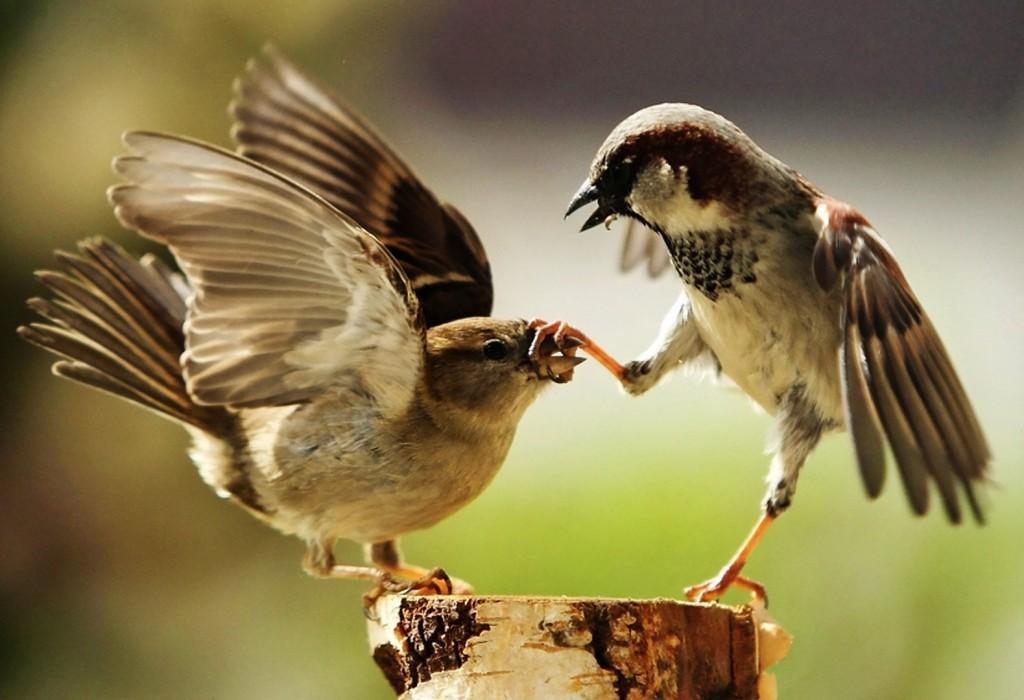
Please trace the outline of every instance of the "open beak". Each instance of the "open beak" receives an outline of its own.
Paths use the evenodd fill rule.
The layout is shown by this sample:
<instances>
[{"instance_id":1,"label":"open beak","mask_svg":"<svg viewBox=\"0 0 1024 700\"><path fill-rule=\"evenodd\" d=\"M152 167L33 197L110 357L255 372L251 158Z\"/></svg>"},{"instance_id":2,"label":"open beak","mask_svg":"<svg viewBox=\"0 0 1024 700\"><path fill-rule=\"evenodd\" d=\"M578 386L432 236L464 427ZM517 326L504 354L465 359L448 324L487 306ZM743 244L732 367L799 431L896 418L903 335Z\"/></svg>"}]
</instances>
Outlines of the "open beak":
<instances>
[{"instance_id":1,"label":"open beak","mask_svg":"<svg viewBox=\"0 0 1024 700\"><path fill-rule=\"evenodd\" d=\"M584 206L593 202L598 201L598 207L584 223L580 230L585 231L604 222L610 217L619 213L614 203L602 197L598 187L591 182L589 177L580 187L571 200L564 216L565 218Z\"/></svg>"},{"instance_id":2,"label":"open beak","mask_svg":"<svg viewBox=\"0 0 1024 700\"><path fill-rule=\"evenodd\" d=\"M580 344L575 339L569 338L565 339L560 348L556 343L553 336L548 336L541 345L539 356L535 361L527 357L525 363L529 370L536 374L538 379L548 379L559 384L566 383L572 380L575 367L584 362L587 358L575 356L576 347Z\"/></svg>"}]
</instances>

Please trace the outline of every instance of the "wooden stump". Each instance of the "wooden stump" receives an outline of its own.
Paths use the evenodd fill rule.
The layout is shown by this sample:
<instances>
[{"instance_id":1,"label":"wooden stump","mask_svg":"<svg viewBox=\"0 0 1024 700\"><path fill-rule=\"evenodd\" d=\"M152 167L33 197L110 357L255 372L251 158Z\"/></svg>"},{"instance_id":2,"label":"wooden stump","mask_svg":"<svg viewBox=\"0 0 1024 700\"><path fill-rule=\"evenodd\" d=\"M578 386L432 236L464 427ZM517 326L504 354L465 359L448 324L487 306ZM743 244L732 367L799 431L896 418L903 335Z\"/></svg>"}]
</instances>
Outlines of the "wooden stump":
<instances>
[{"instance_id":1,"label":"wooden stump","mask_svg":"<svg viewBox=\"0 0 1024 700\"><path fill-rule=\"evenodd\" d=\"M402 700L437 698L542 698L546 699L734 698L772 700L775 696L774 677L763 670L783 657L792 639L757 606L732 607L665 600L488 596L474 597L440 596L408 597L386 596L370 611L369 636L373 658Z\"/></svg>"}]
</instances>

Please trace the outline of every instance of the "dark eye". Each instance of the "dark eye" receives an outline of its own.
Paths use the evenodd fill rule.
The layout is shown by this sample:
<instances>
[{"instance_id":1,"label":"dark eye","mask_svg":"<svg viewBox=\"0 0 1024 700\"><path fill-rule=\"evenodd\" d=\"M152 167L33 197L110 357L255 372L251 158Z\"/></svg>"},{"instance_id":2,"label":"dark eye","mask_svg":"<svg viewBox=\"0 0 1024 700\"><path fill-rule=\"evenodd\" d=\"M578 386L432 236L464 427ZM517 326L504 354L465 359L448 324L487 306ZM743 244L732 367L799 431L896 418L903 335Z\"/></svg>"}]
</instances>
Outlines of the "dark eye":
<instances>
[{"instance_id":1,"label":"dark eye","mask_svg":"<svg viewBox=\"0 0 1024 700\"><path fill-rule=\"evenodd\" d=\"M501 360L507 357L509 350L503 341L498 339L492 339L485 342L483 346L483 353L486 358L492 360Z\"/></svg>"}]
</instances>

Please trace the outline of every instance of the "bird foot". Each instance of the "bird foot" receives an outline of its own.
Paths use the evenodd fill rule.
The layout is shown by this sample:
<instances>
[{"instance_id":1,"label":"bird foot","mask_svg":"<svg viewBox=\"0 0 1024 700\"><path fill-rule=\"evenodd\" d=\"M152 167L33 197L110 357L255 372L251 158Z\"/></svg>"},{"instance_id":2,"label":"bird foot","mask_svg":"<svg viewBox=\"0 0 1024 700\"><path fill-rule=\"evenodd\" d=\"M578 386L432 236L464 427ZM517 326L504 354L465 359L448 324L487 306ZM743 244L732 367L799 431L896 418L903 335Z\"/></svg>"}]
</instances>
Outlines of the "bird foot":
<instances>
[{"instance_id":1,"label":"bird foot","mask_svg":"<svg viewBox=\"0 0 1024 700\"><path fill-rule=\"evenodd\" d=\"M688 600L696 602L709 602L716 601L730 588L734 585L746 589L751 592L753 599L762 601L767 608L767 596L764 586L757 581L739 575L738 571L734 571L729 567L725 567L719 574L705 582L684 588L684 594Z\"/></svg>"},{"instance_id":2,"label":"bird foot","mask_svg":"<svg viewBox=\"0 0 1024 700\"><path fill-rule=\"evenodd\" d=\"M381 573L374 588L363 595L363 602L364 608L371 608L381 596L389 594L422 596L427 595L471 595L474 591L473 587L468 582L450 577L442 568L436 567L410 581L399 578L394 574L386 572Z\"/></svg>"},{"instance_id":3,"label":"bird foot","mask_svg":"<svg viewBox=\"0 0 1024 700\"><path fill-rule=\"evenodd\" d=\"M531 345L529 354L531 359L536 361L541 357L543 344L550 338L554 341L556 347L568 356L572 356L576 348L581 349L595 359L619 380L623 377L624 369L622 365L583 332L564 321L548 322L542 319L535 318L529 322L529 328L535 330L535 335Z\"/></svg>"},{"instance_id":4,"label":"bird foot","mask_svg":"<svg viewBox=\"0 0 1024 700\"><path fill-rule=\"evenodd\" d=\"M568 354L574 354L576 348L583 344L584 335L576 329L564 321L548 322L542 319L534 318L529 322L528 327L536 332L531 344L529 354L530 358L535 361L539 360L543 354L544 349L557 349ZM553 342L554 348L544 348L545 344L550 338Z\"/></svg>"}]
</instances>

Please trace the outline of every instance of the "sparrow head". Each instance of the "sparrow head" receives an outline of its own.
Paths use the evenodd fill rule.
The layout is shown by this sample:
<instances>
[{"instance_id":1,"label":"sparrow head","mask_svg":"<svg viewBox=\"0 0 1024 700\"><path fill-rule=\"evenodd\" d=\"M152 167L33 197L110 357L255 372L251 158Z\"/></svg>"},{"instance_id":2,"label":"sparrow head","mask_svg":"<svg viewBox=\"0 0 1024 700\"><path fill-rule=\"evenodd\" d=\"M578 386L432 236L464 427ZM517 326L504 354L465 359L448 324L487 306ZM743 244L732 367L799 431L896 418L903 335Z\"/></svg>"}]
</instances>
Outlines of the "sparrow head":
<instances>
[{"instance_id":1,"label":"sparrow head","mask_svg":"<svg viewBox=\"0 0 1024 700\"><path fill-rule=\"evenodd\" d=\"M585 230L621 215L635 218L661 232L698 228L711 217L736 215L755 205L784 185L783 165L762 150L744 133L728 120L698 106L686 104L662 104L643 109L627 118L614 129L597 152L588 177L570 202L566 216L594 201L599 205L580 230Z\"/></svg>"},{"instance_id":2,"label":"sparrow head","mask_svg":"<svg viewBox=\"0 0 1024 700\"><path fill-rule=\"evenodd\" d=\"M584 359L559 353L551 338L541 346L540 356L535 361L529 354L535 332L524 320L500 320L487 317L476 317L457 320L429 329L426 346L426 375L429 397L449 411L477 417L482 421L509 419L516 421L542 388L550 383L565 383L572 379L574 368Z\"/></svg>"}]
</instances>

